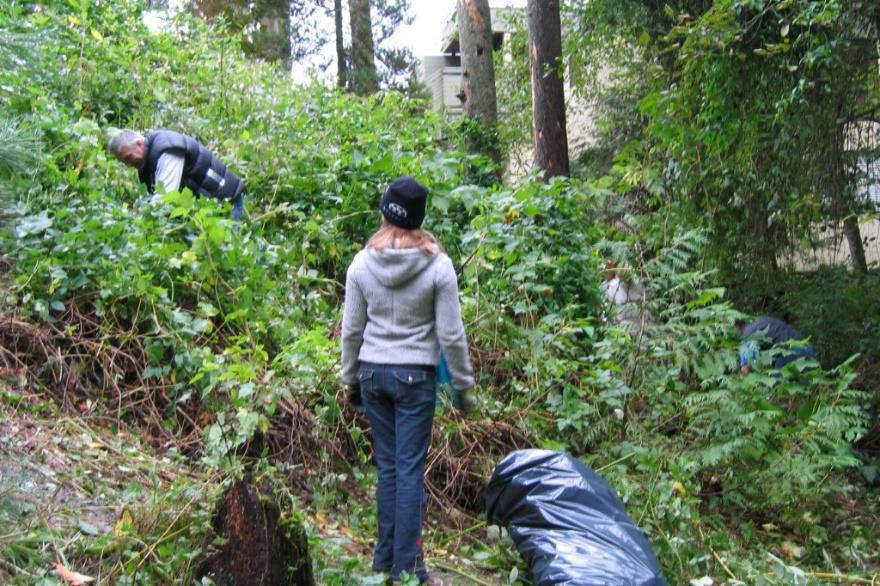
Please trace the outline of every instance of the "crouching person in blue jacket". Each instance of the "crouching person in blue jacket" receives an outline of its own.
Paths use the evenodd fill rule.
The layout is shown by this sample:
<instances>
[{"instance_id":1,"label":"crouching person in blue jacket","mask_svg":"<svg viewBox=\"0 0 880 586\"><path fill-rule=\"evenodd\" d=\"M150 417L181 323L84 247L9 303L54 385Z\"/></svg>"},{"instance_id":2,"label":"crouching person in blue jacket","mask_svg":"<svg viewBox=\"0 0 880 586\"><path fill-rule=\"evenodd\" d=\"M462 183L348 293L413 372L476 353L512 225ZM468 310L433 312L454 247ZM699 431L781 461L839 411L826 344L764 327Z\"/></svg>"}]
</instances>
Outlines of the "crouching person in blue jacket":
<instances>
[{"instance_id":1,"label":"crouching person in blue jacket","mask_svg":"<svg viewBox=\"0 0 880 586\"><path fill-rule=\"evenodd\" d=\"M778 319L768 316L761 316L753 321L737 320L736 324L742 339L739 350L740 370L743 374L750 372L759 352L769 350L775 346L785 346L790 344L784 352L778 353L774 362L774 368L780 369L787 364L799 359L815 360L816 356L813 346L806 342L806 337L790 325Z\"/></svg>"},{"instance_id":2,"label":"crouching person in blue jacket","mask_svg":"<svg viewBox=\"0 0 880 586\"><path fill-rule=\"evenodd\" d=\"M133 130L124 129L111 139L108 149L117 160L138 170L139 180L145 184L150 194L157 192L178 191L184 187L189 188L196 197L203 195L214 198L221 202L230 201L233 206L231 216L239 222L243 215L243 196L245 185L243 181L223 164L213 153L191 137L171 130L158 130L145 136Z\"/></svg>"}]
</instances>

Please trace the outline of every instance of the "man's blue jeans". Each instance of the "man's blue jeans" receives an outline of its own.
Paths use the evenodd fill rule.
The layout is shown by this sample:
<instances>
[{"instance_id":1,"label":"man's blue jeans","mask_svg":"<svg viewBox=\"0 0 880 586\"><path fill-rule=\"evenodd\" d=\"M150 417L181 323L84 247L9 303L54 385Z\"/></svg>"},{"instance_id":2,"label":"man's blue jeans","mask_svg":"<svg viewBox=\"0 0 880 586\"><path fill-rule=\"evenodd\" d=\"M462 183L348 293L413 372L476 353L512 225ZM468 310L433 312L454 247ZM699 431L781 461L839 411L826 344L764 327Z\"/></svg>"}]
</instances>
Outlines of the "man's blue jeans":
<instances>
[{"instance_id":1,"label":"man's blue jeans","mask_svg":"<svg viewBox=\"0 0 880 586\"><path fill-rule=\"evenodd\" d=\"M237 222L241 222L243 215L243 195L240 195L237 199L232 202L233 206L231 213L232 219Z\"/></svg>"},{"instance_id":2,"label":"man's blue jeans","mask_svg":"<svg viewBox=\"0 0 880 586\"><path fill-rule=\"evenodd\" d=\"M378 510L378 540L373 559L373 570L378 571L390 571L393 579L397 579L404 570L424 580L427 576L421 549L421 532L425 502L424 483L424 470L430 440L436 397L435 367L414 365L382 365L360 362L358 376L364 405L372 430L374 451L378 474L378 481L376 494Z\"/></svg>"}]
</instances>

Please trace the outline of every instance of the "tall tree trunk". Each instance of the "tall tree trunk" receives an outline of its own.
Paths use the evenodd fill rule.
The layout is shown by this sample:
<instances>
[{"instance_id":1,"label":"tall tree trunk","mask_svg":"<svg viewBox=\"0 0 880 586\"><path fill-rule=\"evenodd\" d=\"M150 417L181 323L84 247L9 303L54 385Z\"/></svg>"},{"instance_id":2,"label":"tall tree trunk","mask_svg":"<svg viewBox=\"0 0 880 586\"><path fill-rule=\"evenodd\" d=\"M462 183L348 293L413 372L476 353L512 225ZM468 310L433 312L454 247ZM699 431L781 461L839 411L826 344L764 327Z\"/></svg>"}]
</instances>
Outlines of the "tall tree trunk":
<instances>
[{"instance_id":1,"label":"tall tree trunk","mask_svg":"<svg viewBox=\"0 0 880 586\"><path fill-rule=\"evenodd\" d=\"M351 32L352 53L351 88L353 92L359 95L368 95L378 92L379 87L376 67L370 10L370 0L349 0L349 5Z\"/></svg>"},{"instance_id":2,"label":"tall tree trunk","mask_svg":"<svg viewBox=\"0 0 880 586\"><path fill-rule=\"evenodd\" d=\"M857 214L852 196L847 194L847 186L852 182L852 178L847 171L848 165L845 152L846 138L846 127L842 124L837 126L833 143L831 157L829 157L829 171L830 175L828 185L831 193L832 203L832 210L838 219L842 218L843 232L848 244L853 270L860 273L867 273L866 257L860 233ZM837 120L845 120L845 107L844 103L839 103L837 109Z\"/></svg>"},{"instance_id":3,"label":"tall tree trunk","mask_svg":"<svg viewBox=\"0 0 880 586\"><path fill-rule=\"evenodd\" d=\"M487 0L458 0L458 23L462 69L462 98L465 115L476 123L469 129L466 137L470 151L485 154L497 163L501 162L497 138L497 104L493 58L493 39L490 8Z\"/></svg>"},{"instance_id":4,"label":"tall tree trunk","mask_svg":"<svg viewBox=\"0 0 880 586\"><path fill-rule=\"evenodd\" d=\"M872 10L876 28L873 38L865 38L855 42L855 54L852 59L859 67L859 77L872 75L871 70L877 67L878 49L877 41L880 40L880 6L876 2L858 6L857 10L866 9L864 15L869 17ZM868 273L867 261L857 215L852 200L848 196L844 211L843 232L848 244L853 270L859 273ZM846 173L847 162L844 158L844 151L846 128L840 127L835 154L836 177L840 186L837 191L842 193L844 182L851 183L854 179ZM856 104L859 109L864 109L863 104L870 103L870 93L860 92L851 99L849 108ZM856 149L861 150L871 147L876 140L876 135L865 139L866 145L860 139ZM846 106L840 105L838 112L838 119L845 119L849 114L841 114Z\"/></svg>"},{"instance_id":5,"label":"tall tree trunk","mask_svg":"<svg viewBox=\"0 0 880 586\"><path fill-rule=\"evenodd\" d=\"M490 127L497 124L497 106L493 59L493 44L490 9L487 0L458 0L458 23L462 64L462 88L465 114L470 118L477 119Z\"/></svg>"},{"instance_id":6,"label":"tall tree trunk","mask_svg":"<svg viewBox=\"0 0 880 586\"><path fill-rule=\"evenodd\" d=\"M563 81L560 75L561 53L561 24L559 0L528 0L528 27L529 31L533 117L533 135L535 150L535 163L544 173L545 179L555 176L569 176L569 166Z\"/></svg>"},{"instance_id":7,"label":"tall tree trunk","mask_svg":"<svg viewBox=\"0 0 880 586\"><path fill-rule=\"evenodd\" d=\"M337 68L337 83L339 88L344 89L346 86L348 74L347 69L347 57L345 53L343 25L343 17L342 0L334 0L334 15L336 42Z\"/></svg>"},{"instance_id":8,"label":"tall tree trunk","mask_svg":"<svg viewBox=\"0 0 880 586\"><path fill-rule=\"evenodd\" d=\"M849 247L852 264L854 270L859 273L867 273L867 265L865 252L860 233L860 229L857 216L851 214L844 218L843 225L843 231Z\"/></svg>"}]
</instances>

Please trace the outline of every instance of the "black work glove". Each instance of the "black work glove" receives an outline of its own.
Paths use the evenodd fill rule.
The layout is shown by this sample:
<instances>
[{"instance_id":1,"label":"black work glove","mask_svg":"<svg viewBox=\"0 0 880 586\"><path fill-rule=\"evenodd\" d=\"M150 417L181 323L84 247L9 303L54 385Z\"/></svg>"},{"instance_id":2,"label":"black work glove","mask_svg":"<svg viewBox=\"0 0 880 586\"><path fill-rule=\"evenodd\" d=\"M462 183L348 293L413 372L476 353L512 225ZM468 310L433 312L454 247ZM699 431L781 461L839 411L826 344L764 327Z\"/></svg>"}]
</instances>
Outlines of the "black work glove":
<instances>
[{"instance_id":1,"label":"black work glove","mask_svg":"<svg viewBox=\"0 0 880 586\"><path fill-rule=\"evenodd\" d=\"M359 383L353 383L348 385L347 394L347 401L356 407L362 407L362 398L361 391Z\"/></svg>"},{"instance_id":2,"label":"black work glove","mask_svg":"<svg viewBox=\"0 0 880 586\"><path fill-rule=\"evenodd\" d=\"M476 405L476 400L473 394L473 389L469 389L467 390L459 391L459 401L458 408L462 414L466 416L472 413Z\"/></svg>"}]
</instances>

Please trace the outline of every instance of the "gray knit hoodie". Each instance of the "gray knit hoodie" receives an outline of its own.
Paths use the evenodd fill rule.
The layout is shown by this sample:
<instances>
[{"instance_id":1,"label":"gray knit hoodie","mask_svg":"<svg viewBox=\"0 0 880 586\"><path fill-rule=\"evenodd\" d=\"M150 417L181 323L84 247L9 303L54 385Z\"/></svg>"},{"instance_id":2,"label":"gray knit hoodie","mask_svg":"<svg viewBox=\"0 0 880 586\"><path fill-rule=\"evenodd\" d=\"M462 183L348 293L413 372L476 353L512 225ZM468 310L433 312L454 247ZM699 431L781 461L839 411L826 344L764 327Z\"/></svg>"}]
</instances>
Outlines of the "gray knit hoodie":
<instances>
[{"instance_id":1,"label":"gray knit hoodie","mask_svg":"<svg viewBox=\"0 0 880 586\"><path fill-rule=\"evenodd\" d=\"M437 365L440 349L444 352L452 378L452 385L459 390L467 390L475 386L460 309L456 274L448 256L440 251L429 258L417 248L387 250L364 249L356 255L347 272L345 300L342 327L342 381L346 384L357 383L358 360L381 364Z\"/></svg>"}]
</instances>

